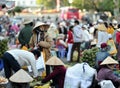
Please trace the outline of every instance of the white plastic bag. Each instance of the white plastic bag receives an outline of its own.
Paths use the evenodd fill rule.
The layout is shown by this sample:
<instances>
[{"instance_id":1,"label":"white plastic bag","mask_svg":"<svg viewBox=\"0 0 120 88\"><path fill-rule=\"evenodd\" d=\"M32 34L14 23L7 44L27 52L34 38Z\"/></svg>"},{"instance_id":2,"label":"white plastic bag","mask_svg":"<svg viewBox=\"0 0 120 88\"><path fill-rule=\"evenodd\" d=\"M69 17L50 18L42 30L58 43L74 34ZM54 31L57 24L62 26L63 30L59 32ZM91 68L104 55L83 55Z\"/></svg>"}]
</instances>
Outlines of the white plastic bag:
<instances>
[{"instance_id":1,"label":"white plastic bag","mask_svg":"<svg viewBox=\"0 0 120 88\"><path fill-rule=\"evenodd\" d=\"M36 67L38 71L40 70L44 71L42 70L45 70L45 65L43 55L43 53L41 53L41 55L36 61ZM28 66L28 71L31 72L32 72L31 66Z\"/></svg>"},{"instance_id":2,"label":"white plastic bag","mask_svg":"<svg viewBox=\"0 0 120 88\"><path fill-rule=\"evenodd\" d=\"M83 88L88 88L92 83L93 77L96 73L96 70L88 65L87 63L80 63L82 64L77 64L73 66L68 68L65 76L64 87L65 88L80 88L78 87Z\"/></svg>"},{"instance_id":3,"label":"white plastic bag","mask_svg":"<svg viewBox=\"0 0 120 88\"><path fill-rule=\"evenodd\" d=\"M111 80L104 80L98 83L101 87L102 88L115 88L115 87L112 82Z\"/></svg>"}]
</instances>

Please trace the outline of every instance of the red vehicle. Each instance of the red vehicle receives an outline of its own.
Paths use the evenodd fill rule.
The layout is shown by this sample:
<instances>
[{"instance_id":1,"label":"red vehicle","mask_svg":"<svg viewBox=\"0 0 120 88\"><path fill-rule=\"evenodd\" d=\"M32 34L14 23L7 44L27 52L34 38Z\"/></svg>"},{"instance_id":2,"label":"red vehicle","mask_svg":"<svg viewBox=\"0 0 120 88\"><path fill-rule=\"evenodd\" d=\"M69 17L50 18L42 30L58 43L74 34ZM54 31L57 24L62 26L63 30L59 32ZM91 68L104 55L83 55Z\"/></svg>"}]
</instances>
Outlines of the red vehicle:
<instances>
[{"instance_id":1,"label":"red vehicle","mask_svg":"<svg viewBox=\"0 0 120 88\"><path fill-rule=\"evenodd\" d=\"M67 7L69 8L62 8L61 11L61 15L60 13L61 19L65 19L66 20L74 18L79 19L80 19L80 16L79 9L75 8L71 8Z\"/></svg>"}]
</instances>

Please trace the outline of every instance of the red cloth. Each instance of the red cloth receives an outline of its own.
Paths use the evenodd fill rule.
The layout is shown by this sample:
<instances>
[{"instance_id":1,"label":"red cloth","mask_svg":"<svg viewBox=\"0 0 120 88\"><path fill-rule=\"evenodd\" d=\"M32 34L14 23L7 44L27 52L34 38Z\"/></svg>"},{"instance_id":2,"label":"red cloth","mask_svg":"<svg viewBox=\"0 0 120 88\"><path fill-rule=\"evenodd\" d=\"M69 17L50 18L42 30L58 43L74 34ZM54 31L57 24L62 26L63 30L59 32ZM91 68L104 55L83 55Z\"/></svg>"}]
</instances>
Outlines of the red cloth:
<instances>
[{"instance_id":1,"label":"red cloth","mask_svg":"<svg viewBox=\"0 0 120 88\"><path fill-rule=\"evenodd\" d=\"M60 43L59 38L56 42L56 48L59 48L61 46L62 48L66 48L65 47L64 45Z\"/></svg>"},{"instance_id":2,"label":"red cloth","mask_svg":"<svg viewBox=\"0 0 120 88\"><path fill-rule=\"evenodd\" d=\"M120 32L117 32L116 35L116 43L120 43Z\"/></svg>"},{"instance_id":3,"label":"red cloth","mask_svg":"<svg viewBox=\"0 0 120 88\"><path fill-rule=\"evenodd\" d=\"M68 31L67 35L68 33L68 39L67 43L73 43L73 35L72 31Z\"/></svg>"},{"instance_id":4,"label":"red cloth","mask_svg":"<svg viewBox=\"0 0 120 88\"><path fill-rule=\"evenodd\" d=\"M106 48L107 47L107 43L102 43L101 46L101 48Z\"/></svg>"},{"instance_id":5,"label":"red cloth","mask_svg":"<svg viewBox=\"0 0 120 88\"><path fill-rule=\"evenodd\" d=\"M49 74L46 78L41 81L44 83L45 83L51 80L52 79L57 85L58 83L59 88L63 88L64 86L64 81L66 72L66 68L63 66L55 66L52 73Z\"/></svg>"}]
</instances>

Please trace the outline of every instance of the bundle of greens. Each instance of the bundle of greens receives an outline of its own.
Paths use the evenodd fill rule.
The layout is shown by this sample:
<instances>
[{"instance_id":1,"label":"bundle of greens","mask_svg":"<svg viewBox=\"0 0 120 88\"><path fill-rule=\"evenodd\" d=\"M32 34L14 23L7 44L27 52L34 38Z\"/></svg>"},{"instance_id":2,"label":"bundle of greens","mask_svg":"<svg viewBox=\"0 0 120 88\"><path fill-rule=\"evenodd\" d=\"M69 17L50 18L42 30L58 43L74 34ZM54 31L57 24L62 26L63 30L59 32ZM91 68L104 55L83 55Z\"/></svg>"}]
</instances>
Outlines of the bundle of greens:
<instances>
[{"instance_id":1,"label":"bundle of greens","mask_svg":"<svg viewBox=\"0 0 120 88\"><path fill-rule=\"evenodd\" d=\"M8 51L8 39L4 39L0 40L0 58L1 58L3 54L7 49Z\"/></svg>"},{"instance_id":2,"label":"bundle of greens","mask_svg":"<svg viewBox=\"0 0 120 88\"><path fill-rule=\"evenodd\" d=\"M83 51L82 54L81 60L84 62L86 62L91 66L93 67L95 64L96 52L100 51L99 50L97 47L93 47L93 48L86 50Z\"/></svg>"}]
</instances>

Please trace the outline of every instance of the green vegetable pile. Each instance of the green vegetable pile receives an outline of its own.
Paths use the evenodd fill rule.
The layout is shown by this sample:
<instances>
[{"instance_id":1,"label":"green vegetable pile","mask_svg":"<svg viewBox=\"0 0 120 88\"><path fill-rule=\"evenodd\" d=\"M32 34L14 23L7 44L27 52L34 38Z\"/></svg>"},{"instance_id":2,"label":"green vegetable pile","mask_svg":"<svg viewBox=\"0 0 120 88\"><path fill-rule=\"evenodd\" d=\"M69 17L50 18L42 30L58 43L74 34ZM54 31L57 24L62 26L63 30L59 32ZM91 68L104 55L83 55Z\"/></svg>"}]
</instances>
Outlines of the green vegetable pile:
<instances>
[{"instance_id":1,"label":"green vegetable pile","mask_svg":"<svg viewBox=\"0 0 120 88\"><path fill-rule=\"evenodd\" d=\"M1 58L3 54L7 49L8 51L8 39L4 39L0 40L0 58Z\"/></svg>"},{"instance_id":2,"label":"green vegetable pile","mask_svg":"<svg viewBox=\"0 0 120 88\"><path fill-rule=\"evenodd\" d=\"M93 47L93 48L86 50L85 49L82 53L82 57L81 58L82 62L86 62L91 66L93 66L91 67L95 66L95 65L96 52L100 51L99 50L97 47Z\"/></svg>"}]
</instances>

